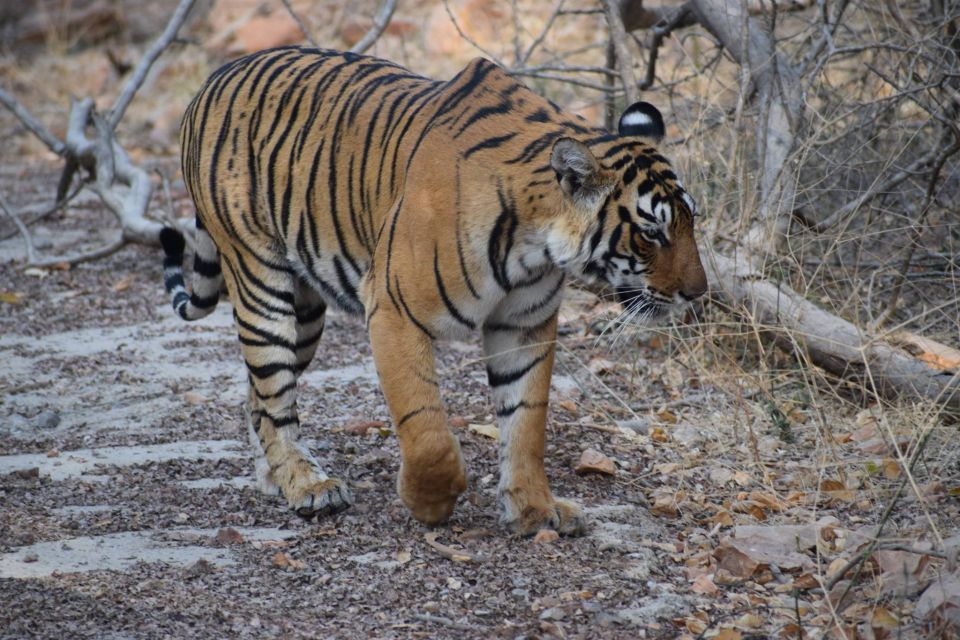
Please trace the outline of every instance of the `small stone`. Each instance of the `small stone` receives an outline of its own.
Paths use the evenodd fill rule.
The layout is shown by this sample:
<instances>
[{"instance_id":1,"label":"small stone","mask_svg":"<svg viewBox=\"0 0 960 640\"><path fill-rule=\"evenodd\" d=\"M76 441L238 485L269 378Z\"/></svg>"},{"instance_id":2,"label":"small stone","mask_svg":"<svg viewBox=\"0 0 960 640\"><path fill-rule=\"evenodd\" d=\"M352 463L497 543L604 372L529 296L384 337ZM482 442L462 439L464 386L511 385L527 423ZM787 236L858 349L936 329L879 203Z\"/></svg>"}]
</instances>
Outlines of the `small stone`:
<instances>
[{"instance_id":1,"label":"small stone","mask_svg":"<svg viewBox=\"0 0 960 640\"><path fill-rule=\"evenodd\" d=\"M615 475L615 466L613 460L593 448L583 451L579 462L574 471L579 475L584 475L590 473L596 473L606 475Z\"/></svg>"},{"instance_id":2,"label":"small stone","mask_svg":"<svg viewBox=\"0 0 960 640\"><path fill-rule=\"evenodd\" d=\"M540 620L560 620L564 619L565 615L565 611L560 607L552 607L544 610L539 616Z\"/></svg>"},{"instance_id":3,"label":"small stone","mask_svg":"<svg viewBox=\"0 0 960 640\"><path fill-rule=\"evenodd\" d=\"M38 555L34 553L24 555L23 562L27 563L31 563L39 561L38 560Z\"/></svg>"},{"instance_id":4,"label":"small stone","mask_svg":"<svg viewBox=\"0 0 960 640\"><path fill-rule=\"evenodd\" d=\"M58 449L52 449L46 452L46 457L51 458L58 457L60 453Z\"/></svg>"},{"instance_id":5,"label":"small stone","mask_svg":"<svg viewBox=\"0 0 960 640\"><path fill-rule=\"evenodd\" d=\"M469 421L465 417L461 416L453 416L448 419L448 423L450 427L455 428L461 429L467 427Z\"/></svg>"},{"instance_id":6,"label":"small stone","mask_svg":"<svg viewBox=\"0 0 960 640\"><path fill-rule=\"evenodd\" d=\"M557 531L550 529L540 529L533 539L533 544L551 544L559 539L559 535Z\"/></svg>"},{"instance_id":7,"label":"small stone","mask_svg":"<svg viewBox=\"0 0 960 640\"><path fill-rule=\"evenodd\" d=\"M642 418L633 419L617 421L617 427L629 429L640 434L647 434L650 429L650 420Z\"/></svg>"},{"instance_id":8,"label":"small stone","mask_svg":"<svg viewBox=\"0 0 960 640\"><path fill-rule=\"evenodd\" d=\"M39 467L32 467L25 469L19 469L12 472L12 475L17 478L26 480L39 478Z\"/></svg>"},{"instance_id":9,"label":"small stone","mask_svg":"<svg viewBox=\"0 0 960 640\"><path fill-rule=\"evenodd\" d=\"M516 588L511 591L512 597L518 600L527 600L529 596L529 591L525 589L520 588Z\"/></svg>"},{"instance_id":10,"label":"small stone","mask_svg":"<svg viewBox=\"0 0 960 640\"><path fill-rule=\"evenodd\" d=\"M44 410L37 414L31 422L32 426L35 428L43 430L53 429L59 425L61 418L58 412L51 410Z\"/></svg>"},{"instance_id":11,"label":"small stone","mask_svg":"<svg viewBox=\"0 0 960 640\"><path fill-rule=\"evenodd\" d=\"M183 394L183 398L186 403L194 406L202 404L207 402L208 400L206 397L198 393L190 391Z\"/></svg>"},{"instance_id":12,"label":"small stone","mask_svg":"<svg viewBox=\"0 0 960 640\"><path fill-rule=\"evenodd\" d=\"M447 577L447 586L452 590L458 590L463 587L462 581L456 578L452 577Z\"/></svg>"},{"instance_id":13,"label":"small stone","mask_svg":"<svg viewBox=\"0 0 960 640\"><path fill-rule=\"evenodd\" d=\"M243 536L235 529L231 527L226 527L218 530L215 536L211 537L210 544L219 547L237 544L242 544L244 540Z\"/></svg>"},{"instance_id":14,"label":"small stone","mask_svg":"<svg viewBox=\"0 0 960 640\"><path fill-rule=\"evenodd\" d=\"M372 421L356 420L347 423L343 428L344 432L351 435L365 436L369 430L373 429L377 430L386 427L385 423L381 421Z\"/></svg>"}]
</instances>

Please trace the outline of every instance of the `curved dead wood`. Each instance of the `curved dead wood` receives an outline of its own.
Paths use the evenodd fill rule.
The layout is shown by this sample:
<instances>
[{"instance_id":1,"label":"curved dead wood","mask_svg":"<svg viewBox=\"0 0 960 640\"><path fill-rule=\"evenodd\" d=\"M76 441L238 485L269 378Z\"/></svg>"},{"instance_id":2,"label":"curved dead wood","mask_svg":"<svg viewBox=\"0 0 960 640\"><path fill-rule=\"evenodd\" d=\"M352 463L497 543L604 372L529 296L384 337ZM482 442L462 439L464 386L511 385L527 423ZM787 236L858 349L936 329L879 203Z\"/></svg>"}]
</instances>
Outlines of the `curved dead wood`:
<instances>
[{"instance_id":1,"label":"curved dead wood","mask_svg":"<svg viewBox=\"0 0 960 640\"><path fill-rule=\"evenodd\" d=\"M772 335L779 344L796 352L801 360L808 360L836 375L857 380L867 390L872 389L888 397L903 396L929 401L953 412L960 411L960 362L926 357L928 351L897 334L868 335L853 324L822 309L785 285L778 285L765 280L743 257L729 258L713 252L705 252L705 264L712 291L720 294L737 307L739 313ZM926 339L926 349L950 349Z\"/></svg>"}]
</instances>

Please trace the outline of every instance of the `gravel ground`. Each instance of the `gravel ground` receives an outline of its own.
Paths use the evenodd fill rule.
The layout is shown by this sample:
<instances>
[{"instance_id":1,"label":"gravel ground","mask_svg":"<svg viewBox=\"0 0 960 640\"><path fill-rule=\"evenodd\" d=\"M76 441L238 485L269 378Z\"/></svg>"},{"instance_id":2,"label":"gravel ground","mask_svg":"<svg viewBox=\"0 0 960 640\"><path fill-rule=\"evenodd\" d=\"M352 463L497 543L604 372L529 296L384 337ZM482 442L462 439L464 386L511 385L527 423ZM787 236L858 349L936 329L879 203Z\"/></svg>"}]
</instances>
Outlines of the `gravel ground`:
<instances>
[{"instance_id":1,"label":"gravel ground","mask_svg":"<svg viewBox=\"0 0 960 640\"><path fill-rule=\"evenodd\" d=\"M668 542L669 534L645 509L647 487L628 471L641 446L626 438L578 424L575 411L554 407L547 458L556 494L580 500L594 521L587 537L545 542L510 537L496 522L496 445L463 425L492 420L477 342L443 344L438 363L449 413L454 419L472 479L450 523L433 531L437 542L466 551L476 561L449 560L427 541L431 530L412 520L393 492L399 452L389 426L358 434L357 422L388 420L361 322L331 313L322 346L300 389L305 436L329 468L349 481L359 501L345 514L313 522L293 516L278 499L261 495L250 485L252 472L241 421L243 370L226 303L212 317L195 324L180 323L165 305L158 251L131 246L100 262L35 275L5 266L0 273L0 290L21 294L0 316L0 417L0 638L292 637L347 636L361 629L376 637L673 637L689 602L666 579L676 570L658 560L651 541ZM574 466L587 446L602 450L621 463L616 476L575 475ZM93 206L49 223L81 229L99 214ZM572 310L562 328L576 351L587 328ZM570 377L559 375L555 398L579 392ZM8 259L17 253L17 237L0 244Z\"/></svg>"}]
</instances>

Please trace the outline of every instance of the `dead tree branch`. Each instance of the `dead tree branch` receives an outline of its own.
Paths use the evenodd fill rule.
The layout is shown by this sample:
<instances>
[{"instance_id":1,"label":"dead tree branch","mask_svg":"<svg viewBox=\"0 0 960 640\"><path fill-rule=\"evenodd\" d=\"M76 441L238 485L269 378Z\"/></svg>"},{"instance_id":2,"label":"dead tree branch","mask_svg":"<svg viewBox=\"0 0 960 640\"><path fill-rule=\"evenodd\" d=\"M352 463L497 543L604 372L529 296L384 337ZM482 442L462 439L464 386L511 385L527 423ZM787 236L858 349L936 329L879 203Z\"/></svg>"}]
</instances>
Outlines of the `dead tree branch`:
<instances>
[{"instance_id":1,"label":"dead tree branch","mask_svg":"<svg viewBox=\"0 0 960 640\"><path fill-rule=\"evenodd\" d=\"M314 47L319 48L319 44L312 34L312 30L306 25L299 15L293 8L289 0L281 0L288 13L293 19L297 23L298 27L306 40Z\"/></svg>"},{"instance_id":2,"label":"dead tree branch","mask_svg":"<svg viewBox=\"0 0 960 640\"><path fill-rule=\"evenodd\" d=\"M18 118L26 128L38 138L52 151L58 155L62 155L65 149L64 143L58 139L37 120L14 97L2 88L0 88L0 102Z\"/></svg>"},{"instance_id":3,"label":"dead tree branch","mask_svg":"<svg viewBox=\"0 0 960 640\"><path fill-rule=\"evenodd\" d=\"M110 130L114 130L122 118L134 96L141 86L154 62L170 44L174 39L185 21L196 0L181 0L159 38L151 45L137 65L111 109L107 120Z\"/></svg>"},{"instance_id":4,"label":"dead tree branch","mask_svg":"<svg viewBox=\"0 0 960 640\"><path fill-rule=\"evenodd\" d=\"M396 7L397 0L383 0L374 17L372 28L349 50L354 53L364 53L376 42L388 25Z\"/></svg>"},{"instance_id":5,"label":"dead tree branch","mask_svg":"<svg viewBox=\"0 0 960 640\"><path fill-rule=\"evenodd\" d=\"M33 133L53 151L64 157L65 165L57 190L57 202L63 201L76 172L82 169L95 178L90 187L119 221L122 229L118 239L104 247L85 254L37 261L31 240L27 238L28 263L32 266L45 266L65 262L72 264L102 257L116 251L126 243L157 244L161 224L146 217L153 189L148 173L134 164L115 136L114 130L155 61L175 37L196 0L181 0L161 35L140 61L106 117L95 112L93 99L87 98L72 102L65 141L57 139L8 93L0 89L0 101ZM92 125L97 135L94 139L87 138L87 128ZM5 206L5 210L17 223L19 219Z\"/></svg>"}]
</instances>

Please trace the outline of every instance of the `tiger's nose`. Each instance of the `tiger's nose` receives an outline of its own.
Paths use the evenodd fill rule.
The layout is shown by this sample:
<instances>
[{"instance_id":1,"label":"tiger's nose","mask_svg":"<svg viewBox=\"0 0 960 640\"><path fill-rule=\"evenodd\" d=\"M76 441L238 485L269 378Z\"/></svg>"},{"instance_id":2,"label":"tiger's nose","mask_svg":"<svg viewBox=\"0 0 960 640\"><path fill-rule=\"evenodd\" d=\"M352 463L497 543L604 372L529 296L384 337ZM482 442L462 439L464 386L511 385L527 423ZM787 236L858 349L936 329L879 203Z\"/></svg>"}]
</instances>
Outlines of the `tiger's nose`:
<instances>
[{"instance_id":1,"label":"tiger's nose","mask_svg":"<svg viewBox=\"0 0 960 640\"><path fill-rule=\"evenodd\" d=\"M697 274L687 282L684 283L679 292L681 296L687 301L691 301L704 295L708 291L707 279L701 268L699 274Z\"/></svg>"}]
</instances>

